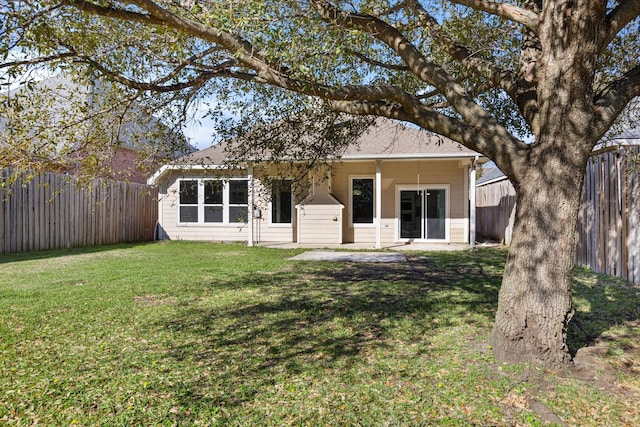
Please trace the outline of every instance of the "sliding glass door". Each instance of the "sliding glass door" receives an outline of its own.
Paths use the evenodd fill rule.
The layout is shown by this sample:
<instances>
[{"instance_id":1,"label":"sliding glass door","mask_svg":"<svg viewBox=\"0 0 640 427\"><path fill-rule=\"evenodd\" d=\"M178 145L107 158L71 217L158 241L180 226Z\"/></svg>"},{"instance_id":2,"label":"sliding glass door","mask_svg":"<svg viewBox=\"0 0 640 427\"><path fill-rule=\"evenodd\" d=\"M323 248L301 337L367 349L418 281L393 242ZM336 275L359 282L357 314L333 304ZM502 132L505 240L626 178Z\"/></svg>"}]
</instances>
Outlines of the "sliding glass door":
<instances>
[{"instance_id":1,"label":"sliding glass door","mask_svg":"<svg viewBox=\"0 0 640 427\"><path fill-rule=\"evenodd\" d=\"M443 188L432 188L426 187L422 189L400 189L399 194L399 236L402 239L421 240L447 240L447 189Z\"/></svg>"}]
</instances>

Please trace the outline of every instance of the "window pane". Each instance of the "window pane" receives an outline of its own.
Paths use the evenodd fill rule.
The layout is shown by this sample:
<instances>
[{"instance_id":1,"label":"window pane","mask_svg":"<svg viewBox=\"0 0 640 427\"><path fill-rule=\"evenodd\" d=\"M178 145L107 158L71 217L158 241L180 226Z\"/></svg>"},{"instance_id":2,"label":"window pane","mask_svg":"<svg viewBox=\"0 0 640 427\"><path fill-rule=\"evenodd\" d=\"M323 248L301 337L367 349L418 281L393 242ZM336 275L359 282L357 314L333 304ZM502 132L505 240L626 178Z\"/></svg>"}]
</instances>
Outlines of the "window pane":
<instances>
[{"instance_id":1,"label":"window pane","mask_svg":"<svg viewBox=\"0 0 640 427\"><path fill-rule=\"evenodd\" d=\"M374 179L353 179L352 184L352 221L354 224L361 223L365 223L369 224L373 223L374 211Z\"/></svg>"},{"instance_id":2,"label":"window pane","mask_svg":"<svg viewBox=\"0 0 640 427\"><path fill-rule=\"evenodd\" d=\"M180 222L187 223L198 222L198 206L180 206Z\"/></svg>"},{"instance_id":3,"label":"window pane","mask_svg":"<svg viewBox=\"0 0 640 427\"><path fill-rule=\"evenodd\" d=\"M198 180L181 180L180 183L179 193L180 204L198 204Z\"/></svg>"},{"instance_id":4,"label":"window pane","mask_svg":"<svg viewBox=\"0 0 640 427\"><path fill-rule=\"evenodd\" d=\"M204 183L204 204L223 204L223 194L222 181L216 180L205 180Z\"/></svg>"},{"instance_id":5,"label":"window pane","mask_svg":"<svg viewBox=\"0 0 640 427\"><path fill-rule=\"evenodd\" d=\"M292 221L292 184L291 180L282 180L274 182L272 190L272 223L279 223L290 224Z\"/></svg>"},{"instance_id":6,"label":"window pane","mask_svg":"<svg viewBox=\"0 0 640 427\"><path fill-rule=\"evenodd\" d=\"M446 190L440 189L431 189L427 191L427 208L426 212L427 220L427 239L446 239Z\"/></svg>"},{"instance_id":7,"label":"window pane","mask_svg":"<svg viewBox=\"0 0 640 427\"><path fill-rule=\"evenodd\" d=\"M222 206L204 206L204 221L208 223L221 223L223 220L223 210Z\"/></svg>"},{"instance_id":8,"label":"window pane","mask_svg":"<svg viewBox=\"0 0 640 427\"><path fill-rule=\"evenodd\" d=\"M229 224L238 223L247 223L248 206L229 206Z\"/></svg>"},{"instance_id":9,"label":"window pane","mask_svg":"<svg viewBox=\"0 0 640 427\"><path fill-rule=\"evenodd\" d=\"M248 181L244 180L230 180L229 183L229 204L248 204Z\"/></svg>"}]
</instances>

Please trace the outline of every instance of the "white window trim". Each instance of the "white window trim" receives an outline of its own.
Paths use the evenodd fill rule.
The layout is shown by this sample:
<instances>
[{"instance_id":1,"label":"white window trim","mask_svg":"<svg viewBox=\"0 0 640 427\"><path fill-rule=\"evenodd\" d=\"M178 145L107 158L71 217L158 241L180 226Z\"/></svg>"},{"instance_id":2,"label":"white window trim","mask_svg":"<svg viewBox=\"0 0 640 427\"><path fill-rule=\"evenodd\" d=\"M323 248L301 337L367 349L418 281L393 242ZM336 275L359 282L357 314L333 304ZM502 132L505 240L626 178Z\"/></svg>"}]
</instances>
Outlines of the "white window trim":
<instances>
[{"instance_id":1,"label":"white window trim","mask_svg":"<svg viewBox=\"0 0 640 427\"><path fill-rule=\"evenodd\" d=\"M421 185L411 184L395 185L395 242L406 242L411 241L437 243L449 243L450 241L451 222L450 213L450 199L451 197L450 184L419 184ZM418 190L422 191L431 190L445 190L445 239L426 239L400 238L400 191L416 191Z\"/></svg>"},{"instance_id":2,"label":"white window trim","mask_svg":"<svg viewBox=\"0 0 640 427\"><path fill-rule=\"evenodd\" d=\"M187 226L191 226L198 225L201 218L200 213L200 193L199 186L200 184L197 178L185 178L177 180L177 196L176 201L177 213L176 211L178 224ZM198 187L197 194L196 204L185 204L181 203L181 195L180 191L182 182L186 181L196 181L196 186ZM197 209L197 214L198 222L180 222L181 214L181 208L184 207L191 207L195 206Z\"/></svg>"},{"instance_id":3,"label":"white window trim","mask_svg":"<svg viewBox=\"0 0 640 427\"><path fill-rule=\"evenodd\" d=\"M376 212L376 178L375 174L367 174L365 175L349 175L348 208L348 221L349 227L354 228L375 228L377 223ZM373 219L371 223L353 223L353 181L356 179L371 179L373 182Z\"/></svg>"},{"instance_id":4,"label":"white window trim","mask_svg":"<svg viewBox=\"0 0 640 427\"><path fill-rule=\"evenodd\" d=\"M202 187L202 192L199 191L198 200L199 198L199 211L200 209L200 203L202 206L202 223L206 225L219 225L224 224L225 206L224 194L225 192L225 184L224 180L217 179L213 178L203 178L199 180L199 188ZM222 181L222 204L205 204L204 201L204 181ZM205 222L205 208L209 206L222 206L222 222Z\"/></svg>"},{"instance_id":5,"label":"white window trim","mask_svg":"<svg viewBox=\"0 0 640 427\"><path fill-rule=\"evenodd\" d=\"M246 181L249 187L249 179L245 177L222 178L210 177L182 177L177 179L177 201L176 205L177 211L177 216L176 225L182 227L226 227L233 226L244 227L248 226L248 222L229 222L229 208L232 207L246 206L243 204L235 204L231 205L229 202L229 181ZM204 222L204 181L208 180L217 180L222 181L223 201L222 205L223 209L223 222ZM197 203L198 211L198 222L180 222L180 207L183 206L180 202L180 181L197 181L198 189ZM248 199L247 204L247 221L250 221L252 217L252 212L249 212L250 204ZM197 206L192 204L187 206ZM215 205L205 205L208 206L217 206Z\"/></svg>"},{"instance_id":6,"label":"white window trim","mask_svg":"<svg viewBox=\"0 0 640 427\"><path fill-rule=\"evenodd\" d=\"M247 178L229 178L224 180L223 204L226 208L223 212L223 221L228 225L247 225L250 220L251 220L253 212L250 212L250 200L249 193L247 193L247 204L230 204L230 181L247 181L247 190L249 191L249 179ZM241 207L246 205L246 215L247 221L245 222L231 221L229 217L229 208L234 207Z\"/></svg>"},{"instance_id":7,"label":"white window trim","mask_svg":"<svg viewBox=\"0 0 640 427\"><path fill-rule=\"evenodd\" d=\"M279 223L273 222L273 215L272 196L273 192L269 197L269 201L267 205L269 221L269 226L275 228L293 228L296 220L295 199L294 194L294 188L295 180L291 177L271 177L270 179L274 181L291 181L291 189L292 193L291 202L291 223Z\"/></svg>"}]
</instances>

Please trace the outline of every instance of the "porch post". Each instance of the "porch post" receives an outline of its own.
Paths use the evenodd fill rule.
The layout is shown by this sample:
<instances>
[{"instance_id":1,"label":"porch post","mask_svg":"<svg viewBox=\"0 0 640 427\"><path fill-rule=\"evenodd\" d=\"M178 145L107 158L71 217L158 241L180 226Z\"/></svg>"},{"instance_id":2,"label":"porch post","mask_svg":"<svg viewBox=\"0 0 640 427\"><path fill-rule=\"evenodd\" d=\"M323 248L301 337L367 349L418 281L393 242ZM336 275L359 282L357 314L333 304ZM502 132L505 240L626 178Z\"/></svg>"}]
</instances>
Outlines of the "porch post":
<instances>
[{"instance_id":1,"label":"porch post","mask_svg":"<svg viewBox=\"0 0 640 427\"><path fill-rule=\"evenodd\" d=\"M471 166L470 171L469 199L470 201L470 242L471 248L475 248L476 236L476 168L478 160L478 156L477 155Z\"/></svg>"},{"instance_id":2,"label":"porch post","mask_svg":"<svg viewBox=\"0 0 640 427\"><path fill-rule=\"evenodd\" d=\"M249 165L247 169L248 185L248 211L247 226L248 230L247 241L247 245L250 247L254 245L254 217L253 213L254 201L254 195L253 188L254 184L253 179L253 165Z\"/></svg>"},{"instance_id":3,"label":"porch post","mask_svg":"<svg viewBox=\"0 0 640 427\"><path fill-rule=\"evenodd\" d=\"M376 227L376 239L375 248L378 249L382 248L381 241L381 207L382 203L381 199L382 195L381 186L381 160L376 160L375 194L375 205Z\"/></svg>"}]
</instances>

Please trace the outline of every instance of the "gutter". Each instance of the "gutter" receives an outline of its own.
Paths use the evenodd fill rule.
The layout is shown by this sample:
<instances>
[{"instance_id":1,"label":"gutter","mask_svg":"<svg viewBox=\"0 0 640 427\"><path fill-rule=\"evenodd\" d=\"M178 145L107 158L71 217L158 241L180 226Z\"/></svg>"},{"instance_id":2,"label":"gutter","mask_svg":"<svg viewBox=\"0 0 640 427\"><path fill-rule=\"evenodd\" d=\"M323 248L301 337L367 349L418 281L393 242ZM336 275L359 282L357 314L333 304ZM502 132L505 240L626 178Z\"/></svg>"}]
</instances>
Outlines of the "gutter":
<instances>
[{"instance_id":1,"label":"gutter","mask_svg":"<svg viewBox=\"0 0 640 427\"><path fill-rule=\"evenodd\" d=\"M187 165L167 164L169 165L164 165L147 180L147 185L155 185L167 174L172 171L178 170L181 171L195 171L218 170L226 170L230 167L223 165Z\"/></svg>"}]
</instances>

